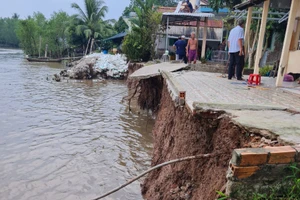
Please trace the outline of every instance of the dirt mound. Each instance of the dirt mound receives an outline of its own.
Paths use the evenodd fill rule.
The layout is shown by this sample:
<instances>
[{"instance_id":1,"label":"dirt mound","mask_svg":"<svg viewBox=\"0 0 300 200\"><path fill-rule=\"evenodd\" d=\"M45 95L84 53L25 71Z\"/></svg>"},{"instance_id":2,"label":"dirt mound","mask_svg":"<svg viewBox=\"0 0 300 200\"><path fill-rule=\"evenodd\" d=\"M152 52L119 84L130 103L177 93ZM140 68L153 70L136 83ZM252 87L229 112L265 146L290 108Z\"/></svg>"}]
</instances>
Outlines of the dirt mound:
<instances>
[{"instance_id":1,"label":"dirt mound","mask_svg":"<svg viewBox=\"0 0 300 200\"><path fill-rule=\"evenodd\" d=\"M166 161L178 158L200 154L219 152L223 152L227 155L208 159L196 160L174 164L164 167L149 174L142 186L142 193L146 199L154 200L159 199L167 200L170 199L188 199L203 200L216 198L216 191L220 191L224 186L226 182L226 173L231 155L233 149L247 146L249 142L253 142L247 130L233 123L229 117L221 117L210 118L191 115L186 108L179 107L175 107L165 84L163 84L162 91L162 95L156 121L153 132L154 142L154 149L152 161L152 166L159 164Z\"/></svg>"}]
</instances>

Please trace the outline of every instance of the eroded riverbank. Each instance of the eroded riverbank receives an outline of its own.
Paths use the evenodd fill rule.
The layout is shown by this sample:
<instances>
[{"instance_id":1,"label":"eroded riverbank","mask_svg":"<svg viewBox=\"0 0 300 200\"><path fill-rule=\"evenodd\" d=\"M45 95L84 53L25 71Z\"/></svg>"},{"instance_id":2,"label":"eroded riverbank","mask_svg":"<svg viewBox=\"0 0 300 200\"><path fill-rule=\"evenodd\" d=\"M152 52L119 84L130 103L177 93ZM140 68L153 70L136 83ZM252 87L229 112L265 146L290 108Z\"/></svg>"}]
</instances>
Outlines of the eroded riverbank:
<instances>
[{"instance_id":1,"label":"eroded riverbank","mask_svg":"<svg viewBox=\"0 0 300 200\"><path fill-rule=\"evenodd\" d=\"M248 192L267 192L269 188L281 183L282 177L277 175L280 169L280 162L287 168L290 162L297 161L297 147L283 146L291 144L288 137L290 132L299 133L298 124L293 122L298 120L299 115L288 110L284 105L280 106L261 96L275 92L279 97L285 95L276 90L266 89L263 93L257 90L251 91L245 88L246 92L236 95L241 96L245 93L256 94L257 98L235 99L227 104L229 97L222 93L237 88L227 82L222 85L223 91L219 90L215 87L208 86L209 84L216 85L218 79L216 74L193 74L193 72L183 72L169 73L162 71L162 76L146 77L142 76L139 81L134 75L135 84L138 89L137 97L140 108L151 109L156 114L156 121L152 132L154 139L154 148L152 156L152 166L183 157L207 154L216 155L215 157L181 162L166 166L149 173L142 186L142 192L145 199L191 199L196 200L217 199L217 191L229 191L231 196L238 189L243 189L238 195L248 196ZM241 165L237 162L229 163L233 160L232 151L240 148L253 148L253 152L264 152L265 160L257 163L259 156L252 153L254 157L249 156L249 160ZM186 104L180 106L180 100L183 89L182 84L186 86L188 81L193 81L205 79L207 81L201 85L188 85L189 93L184 93L183 97ZM282 129L270 128L272 122L278 124L284 117L286 121ZM263 180L268 180L267 184L252 174L264 174ZM260 171L269 166L274 170L269 171L267 175ZM297 101L296 97L290 96L288 100ZM249 101L244 104L238 104L239 101ZM216 102L201 102L208 99ZM274 152L274 157L279 160L275 162L272 158ZM269 153L260 147L270 149ZM247 119L250 117L248 121L243 121L239 118ZM264 103L256 103L257 99ZM243 111L248 115L240 115ZM189 77L187 82L183 77ZM202 96L197 95L200 90ZM204 76L210 76L209 80ZM262 120L256 122L256 118ZM273 116L268 114L273 112ZM227 174L230 179L226 178Z\"/></svg>"}]
</instances>

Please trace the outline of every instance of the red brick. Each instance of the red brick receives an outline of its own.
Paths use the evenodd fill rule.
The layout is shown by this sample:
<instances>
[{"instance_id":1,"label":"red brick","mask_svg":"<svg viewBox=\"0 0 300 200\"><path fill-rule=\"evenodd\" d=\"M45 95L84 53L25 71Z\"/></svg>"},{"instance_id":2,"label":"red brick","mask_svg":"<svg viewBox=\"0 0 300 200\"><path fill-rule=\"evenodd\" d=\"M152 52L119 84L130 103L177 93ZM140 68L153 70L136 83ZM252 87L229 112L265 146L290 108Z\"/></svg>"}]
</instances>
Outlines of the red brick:
<instances>
[{"instance_id":1,"label":"red brick","mask_svg":"<svg viewBox=\"0 0 300 200\"><path fill-rule=\"evenodd\" d=\"M234 176L239 179L242 179L247 178L251 176L257 172L260 168L257 166L244 167L240 167L233 165L231 165L231 169L233 173L233 177Z\"/></svg>"},{"instance_id":2,"label":"red brick","mask_svg":"<svg viewBox=\"0 0 300 200\"><path fill-rule=\"evenodd\" d=\"M232 163L237 166L253 166L262 165L267 163L268 153L269 152L265 150L267 149L259 148L249 148L247 149L235 149L233 153Z\"/></svg>"},{"instance_id":3,"label":"red brick","mask_svg":"<svg viewBox=\"0 0 300 200\"><path fill-rule=\"evenodd\" d=\"M270 152L268 163L271 164L287 164L293 162L295 162L296 150L290 146L284 146L280 147L266 147L264 148Z\"/></svg>"}]
</instances>

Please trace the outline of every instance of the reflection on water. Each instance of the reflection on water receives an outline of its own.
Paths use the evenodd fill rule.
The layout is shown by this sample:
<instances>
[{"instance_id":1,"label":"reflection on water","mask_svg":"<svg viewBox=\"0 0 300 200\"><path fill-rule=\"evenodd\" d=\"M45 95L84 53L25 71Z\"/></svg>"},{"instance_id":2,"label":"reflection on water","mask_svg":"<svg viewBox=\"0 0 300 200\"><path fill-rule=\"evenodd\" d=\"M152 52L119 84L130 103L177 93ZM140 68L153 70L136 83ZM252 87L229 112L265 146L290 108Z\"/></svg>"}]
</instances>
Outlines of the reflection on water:
<instances>
[{"instance_id":1,"label":"reflection on water","mask_svg":"<svg viewBox=\"0 0 300 200\"><path fill-rule=\"evenodd\" d=\"M139 116L128 112L125 105L121 102L127 91L125 82L115 81L109 81L105 83L90 82L72 83L63 82L57 83L45 78L59 72L63 66L59 64L31 63L24 60L21 51L0 49L0 128L0 199L13 200L53 200L61 199L66 200L91 199L125 182L130 178L149 167L152 148L151 132L153 120L146 116ZM138 181L124 189L106 199L142 199Z\"/></svg>"}]
</instances>

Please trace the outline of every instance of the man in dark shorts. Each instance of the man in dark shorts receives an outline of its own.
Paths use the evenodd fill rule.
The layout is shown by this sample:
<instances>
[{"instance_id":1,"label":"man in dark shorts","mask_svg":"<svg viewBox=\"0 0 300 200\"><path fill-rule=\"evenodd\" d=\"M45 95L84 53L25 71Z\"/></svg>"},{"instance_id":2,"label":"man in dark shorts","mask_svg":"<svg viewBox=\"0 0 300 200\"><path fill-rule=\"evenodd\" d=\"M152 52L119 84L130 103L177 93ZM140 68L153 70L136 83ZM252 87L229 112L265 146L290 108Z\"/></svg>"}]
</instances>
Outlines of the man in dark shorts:
<instances>
[{"instance_id":1,"label":"man in dark shorts","mask_svg":"<svg viewBox=\"0 0 300 200\"><path fill-rule=\"evenodd\" d=\"M238 25L230 31L230 32L228 40L228 44L230 60L228 72L228 77L229 81L234 75L235 69L236 66L236 74L237 80L239 80L243 81L242 77L242 73L244 62L244 50L243 46L244 36L244 28L243 30L244 24L244 19L243 21L242 19L238 21Z\"/></svg>"},{"instance_id":2,"label":"man in dark shorts","mask_svg":"<svg viewBox=\"0 0 300 200\"><path fill-rule=\"evenodd\" d=\"M177 41L174 43L173 47L176 51L176 61L180 60L179 59L178 50L178 46L177 48L178 44L178 40L179 42L181 40L181 36L179 36Z\"/></svg>"}]
</instances>

